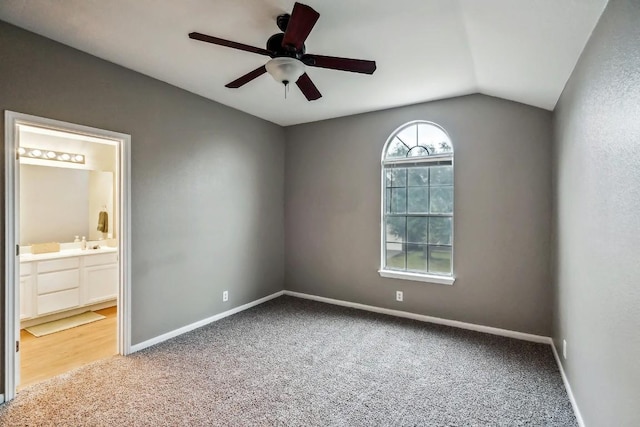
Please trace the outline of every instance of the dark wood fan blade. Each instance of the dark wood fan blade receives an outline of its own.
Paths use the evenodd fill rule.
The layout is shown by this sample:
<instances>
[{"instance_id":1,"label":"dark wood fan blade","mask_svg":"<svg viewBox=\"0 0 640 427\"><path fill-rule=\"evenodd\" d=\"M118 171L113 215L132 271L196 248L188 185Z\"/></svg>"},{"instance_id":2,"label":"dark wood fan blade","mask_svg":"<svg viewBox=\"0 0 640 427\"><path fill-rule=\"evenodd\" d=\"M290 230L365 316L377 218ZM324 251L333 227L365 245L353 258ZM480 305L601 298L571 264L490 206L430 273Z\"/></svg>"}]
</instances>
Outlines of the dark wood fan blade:
<instances>
[{"instance_id":1,"label":"dark wood fan blade","mask_svg":"<svg viewBox=\"0 0 640 427\"><path fill-rule=\"evenodd\" d=\"M260 67L225 85L228 88L238 88L255 79L263 74L267 71L264 65Z\"/></svg>"},{"instance_id":2,"label":"dark wood fan blade","mask_svg":"<svg viewBox=\"0 0 640 427\"><path fill-rule=\"evenodd\" d=\"M320 14L310 7L296 2L294 7L286 29L282 43L283 48L292 47L297 51L301 49L305 41L319 18Z\"/></svg>"},{"instance_id":3,"label":"dark wood fan blade","mask_svg":"<svg viewBox=\"0 0 640 427\"><path fill-rule=\"evenodd\" d=\"M308 101L318 100L322 96L306 72L298 79L296 83L297 85Z\"/></svg>"},{"instance_id":4,"label":"dark wood fan blade","mask_svg":"<svg viewBox=\"0 0 640 427\"><path fill-rule=\"evenodd\" d=\"M306 65L337 70L369 74L373 74L376 69L376 65L375 61L353 59L309 54L303 56L302 60Z\"/></svg>"},{"instance_id":5,"label":"dark wood fan blade","mask_svg":"<svg viewBox=\"0 0 640 427\"><path fill-rule=\"evenodd\" d=\"M255 47L248 45L219 38L203 34L197 32L189 33L189 38L218 45L245 51L259 54L272 57L272 53L264 49Z\"/></svg>"}]
</instances>

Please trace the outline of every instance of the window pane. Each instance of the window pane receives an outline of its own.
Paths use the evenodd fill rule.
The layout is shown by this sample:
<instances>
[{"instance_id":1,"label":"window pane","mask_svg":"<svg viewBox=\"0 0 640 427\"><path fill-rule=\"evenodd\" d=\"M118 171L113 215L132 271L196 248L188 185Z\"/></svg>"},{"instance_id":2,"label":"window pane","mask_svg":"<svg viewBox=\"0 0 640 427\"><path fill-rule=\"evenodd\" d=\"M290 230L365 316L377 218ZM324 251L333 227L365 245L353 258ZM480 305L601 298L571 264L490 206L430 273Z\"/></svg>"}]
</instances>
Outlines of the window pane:
<instances>
[{"instance_id":1,"label":"window pane","mask_svg":"<svg viewBox=\"0 0 640 427\"><path fill-rule=\"evenodd\" d=\"M408 169L408 186L429 186L429 167L415 167Z\"/></svg>"},{"instance_id":2,"label":"window pane","mask_svg":"<svg viewBox=\"0 0 640 427\"><path fill-rule=\"evenodd\" d=\"M412 243L419 243L423 244L427 243L428 219L427 217L407 217L407 242Z\"/></svg>"},{"instance_id":3,"label":"window pane","mask_svg":"<svg viewBox=\"0 0 640 427\"><path fill-rule=\"evenodd\" d=\"M426 272L427 270L427 245L419 245L409 244L407 248L407 270Z\"/></svg>"},{"instance_id":4,"label":"window pane","mask_svg":"<svg viewBox=\"0 0 640 427\"><path fill-rule=\"evenodd\" d=\"M435 247L431 246L429 249L429 272L441 274L451 274L451 247Z\"/></svg>"},{"instance_id":5,"label":"window pane","mask_svg":"<svg viewBox=\"0 0 640 427\"><path fill-rule=\"evenodd\" d=\"M443 132L441 128L428 123L418 123L418 129L419 141L421 145L430 144L435 144L441 141L449 140L448 139L447 135Z\"/></svg>"},{"instance_id":6,"label":"window pane","mask_svg":"<svg viewBox=\"0 0 640 427\"><path fill-rule=\"evenodd\" d=\"M390 168L385 170L386 182L386 187L406 187L406 180L407 168Z\"/></svg>"},{"instance_id":7,"label":"window pane","mask_svg":"<svg viewBox=\"0 0 640 427\"><path fill-rule=\"evenodd\" d=\"M432 244L447 245L452 245L452 218L445 218L431 217L429 220L429 238L428 243Z\"/></svg>"},{"instance_id":8,"label":"window pane","mask_svg":"<svg viewBox=\"0 0 640 427\"><path fill-rule=\"evenodd\" d=\"M429 156L430 152L425 147L421 146L416 146L411 149L408 154L408 157L424 157Z\"/></svg>"},{"instance_id":9,"label":"window pane","mask_svg":"<svg viewBox=\"0 0 640 427\"><path fill-rule=\"evenodd\" d=\"M436 146L436 153L439 154L450 153L454 150L453 149L450 143L446 140L437 143Z\"/></svg>"},{"instance_id":10,"label":"window pane","mask_svg":"<svg viewBox=\"0 0 640 427\"><path fill-rule=\"evenodd\" d=\"M406 188L394 188L388 190L390 193L389 197L390 213L406 213Z\"/></svg>"},{"instance_id":11,"label":"window pane","mask_svg":"<svg viewBox=\"0 0 640 427\"><path fill-rule=\"evenodd\" d=\"M435 166L431 168L431 178L430 185L453 185L453 167L449 165L446 166Z\"/></svg>"},{"instance_id":12,"label":"window pane","mask_svg":"<svg viewBox=\"0 0 640 427\"><path fill-rule=\"evenodd\" d=\"M385 158L389 159L396 158L404 158L408 152L410 147L405 146L397 137L392 140L387 149L387 152Z\"/></svg>"},{"instance_id":13,"label":"window pane","mask_svg":"<svg viewBox=\"0 0 640 427\"><path fill-rule=\"evenodd\" d=\"M417 144L417 125L412 125L407 127L402 130L397 134L397 138L398 138L411 148L415 147Z\"/></svg>"},{"instance_id":14,"label":"window pane","mask_svg":"<svg viewBox=\"0 0 640 427\"><path fill-rule=\"evenodd\" d=\"M408 198L407 211L410 213L427 213L429 208L429 187L408 187Z\"/></svg>"},{"instance_id":15,"label":"window pane","mask_svg":"<svg viewBox=\"0 0 640 427\"><path fill-rule=\"evenodd\" d=\"M406 217L386 217L386 242L405 242L406 230L405 228L406 224Z\"/></svg>"},{"instance_id":16,"label":"window pane","mask_svg":"<svg viewBox=\"0 0 640 427\"><path fill-rule=\"evenodd\" d=\"M405 270L405 254L402 243L386 243L386 254L385 252L386 263L385 268L398 269Z\"/></svg>"},{"instance_id":17,"label":"window pane","mask_svg":"<svg viewBox=\"0 0 640 427\"><path fill-rule=\"evenodd\" d=\"M443 187L431 187L430 210L431 213L453 213L453 186L447 186Z\"/></svg>"},{"instance_id":18,"label":"window pane","mask_svg":"<svg viewBox=\"0 0 640 427\"><path fill-rule=\"evenodd\" d=\"M391 209L391 190L387 188L385 191L385 195L384 202L385 206L384 211L385 213L389 213Z\"/></svg>"}]
</instances>

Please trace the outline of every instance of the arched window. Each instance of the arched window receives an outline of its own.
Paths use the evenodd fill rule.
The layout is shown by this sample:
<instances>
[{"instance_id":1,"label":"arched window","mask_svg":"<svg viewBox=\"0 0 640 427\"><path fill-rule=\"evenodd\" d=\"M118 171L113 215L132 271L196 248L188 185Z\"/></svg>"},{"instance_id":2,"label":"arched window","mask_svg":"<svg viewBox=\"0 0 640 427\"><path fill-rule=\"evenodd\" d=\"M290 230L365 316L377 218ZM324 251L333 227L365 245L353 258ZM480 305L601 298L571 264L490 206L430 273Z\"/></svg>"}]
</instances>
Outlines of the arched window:
<instances>
[{"instance_id":1,"label":"arched window","mask_svg":"<svg viewBox=\"0 0 640 427\"><path fill-rule=\"evenodd\" d=\"M386 142L382 155L382 251L380 272L381 276L448 284L453 284L453 214L454 194L453 147L450 138L444 129L433 123L425 121L418 121L405 124L395 131Z\"/></svg>"}]
</instances>

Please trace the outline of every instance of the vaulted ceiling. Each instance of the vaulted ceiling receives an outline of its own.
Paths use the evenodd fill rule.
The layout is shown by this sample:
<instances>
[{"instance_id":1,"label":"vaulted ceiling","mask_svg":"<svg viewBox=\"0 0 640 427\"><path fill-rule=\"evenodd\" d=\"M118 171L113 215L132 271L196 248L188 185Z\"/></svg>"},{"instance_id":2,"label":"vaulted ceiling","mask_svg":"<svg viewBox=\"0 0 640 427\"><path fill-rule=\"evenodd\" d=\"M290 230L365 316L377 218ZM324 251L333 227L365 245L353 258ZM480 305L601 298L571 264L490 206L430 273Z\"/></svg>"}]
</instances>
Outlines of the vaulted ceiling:
<instances>
[{"instance_id":1,"label":"vaulted ceiling","mask_svg":"<svg viewBox=\"0 0 640 427\"><path fill-rule=\"evenodd\" d=\"M309 103L294 85L285 99L284 88L266 74L238 89L227 89L224 85L265 63L268 57L191 40L186 35L195 31L263 48L269 36L279 31L275 23L276 15L292 11L294 0L41 0L37 1L1 0L0 19L99 57L280 125L291 125L478 92L552 110L608 0L301 0L321 13L320 18L306 41L307 51L316 54L375 60L378 68L372 76L317 68L306 70L324 97Z\"/></svg>"}]
</instances>

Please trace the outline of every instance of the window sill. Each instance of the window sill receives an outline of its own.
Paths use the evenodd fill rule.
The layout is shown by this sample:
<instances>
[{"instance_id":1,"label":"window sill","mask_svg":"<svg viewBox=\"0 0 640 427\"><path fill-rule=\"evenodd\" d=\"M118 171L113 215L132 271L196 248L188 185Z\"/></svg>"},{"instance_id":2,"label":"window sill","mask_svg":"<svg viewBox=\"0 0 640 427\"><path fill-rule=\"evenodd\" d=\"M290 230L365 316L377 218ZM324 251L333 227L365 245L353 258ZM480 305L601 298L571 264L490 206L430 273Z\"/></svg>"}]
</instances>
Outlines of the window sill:
<instances>
[{"instance_id":1,"label":"window sill","mask_svg":"<svg viewBox=\"0 0 640 427\"><path fill-rule=\"evenodd\" d=\"M382 269L378 271L381 277L398 279L425 282L446 285L453 285L455 278L453 277L442 276L423 274L414 273L401 271L387 270Z\"/></svg>"}]
</instances>

